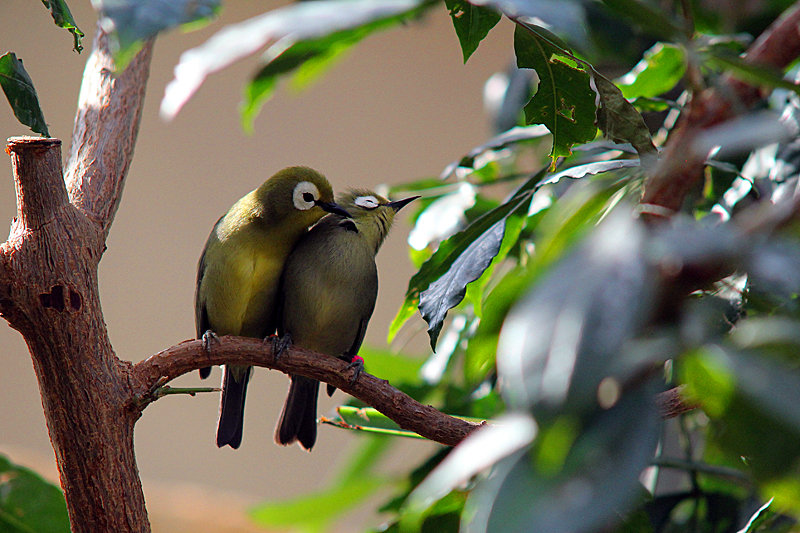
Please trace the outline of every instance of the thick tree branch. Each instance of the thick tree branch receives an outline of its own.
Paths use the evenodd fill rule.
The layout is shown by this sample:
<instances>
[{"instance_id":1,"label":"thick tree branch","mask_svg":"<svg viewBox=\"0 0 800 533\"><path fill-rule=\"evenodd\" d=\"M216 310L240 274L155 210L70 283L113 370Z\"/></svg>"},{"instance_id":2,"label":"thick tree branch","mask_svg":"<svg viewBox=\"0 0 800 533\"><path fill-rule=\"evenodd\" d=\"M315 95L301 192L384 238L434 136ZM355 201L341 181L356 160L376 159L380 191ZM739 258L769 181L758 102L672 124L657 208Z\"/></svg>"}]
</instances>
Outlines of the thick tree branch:
<instances>
[{"instance_id":1,"label":"thick tree branch","mask_svg":"<svg viewBox=\"0 0 800 533\"><path fill-rule=\"evenodd\" d=\"M288 374L296 373L329 383L378 410L397 423L403 429L413 431L433 441L452 446L457 444L479 425L446 415L428 405L423 405L392 386L386 381L363 372L351 387L352 370L347 370L347 364L341 360L297 347L290 347L275 361L272 343L248 338L227 336L212 344L209 352L204 351L201 340L187 341L167 349L135 365L131 373L132 386L135 394L131 402L142 407L148 402L148 395L153 389L181 375L206 366L229 364L256 366L274 369Z\"/></svg>"},{"instance_id":2,"label":"thick tree branch","mask_svg":"<svg viewBox=\"0 0 800 533\"><path fill-rule=\"evenodd\" d=\"M704 130L734 117L749 109L764 96L763 89L738 80L731 76L724 76L715 88L705 90L694 95L678 126L671 136L652 175L647 179L641 202L646 213L663 217L680 210L686 196L702 178L706 154L698 153L695 149ZM780 70L784 69L800 55L800 2L798 2L770 26L750 47L744 57L746 62Z\"/></svg>"},{"instance_id":3,"label":"thick tree branch","mask_svg":"<svg viewBox=\"0 0 800 533\"><path fill-rule=\"evenodd\" d=\"M2 245L2 259L8 277L3 312L10 325L22 333L30 350L42 397L44 412L68 505L72 530L77 533L94 531L147 532L149 528L133 450L133 429L140 412L128 408L129 389L126 374L128 366L116 359L106 331L99 299L97 268L104 234L68 201L61 170L60 140L20 137L9 140L7 152L11 155L18 198L18 213L8 241Z\"/></svg>"},{"instance_id":4,"label":"thick tree branch","mask_svg":"<svg viewBox=\"0 0 800 533\"><path fill-rule=\"evenodd\" d=\"M69 156L65 169L66 180L71 202L101 227L103 234L107 237L121 198L124 182L132 160L134 148L138 133L153 49L153 39L147 42L123 73L114 72L114 62L108 46L108 36L99 21L92 52L87 61L76 116Z\"/></svg>"}]
</instances>

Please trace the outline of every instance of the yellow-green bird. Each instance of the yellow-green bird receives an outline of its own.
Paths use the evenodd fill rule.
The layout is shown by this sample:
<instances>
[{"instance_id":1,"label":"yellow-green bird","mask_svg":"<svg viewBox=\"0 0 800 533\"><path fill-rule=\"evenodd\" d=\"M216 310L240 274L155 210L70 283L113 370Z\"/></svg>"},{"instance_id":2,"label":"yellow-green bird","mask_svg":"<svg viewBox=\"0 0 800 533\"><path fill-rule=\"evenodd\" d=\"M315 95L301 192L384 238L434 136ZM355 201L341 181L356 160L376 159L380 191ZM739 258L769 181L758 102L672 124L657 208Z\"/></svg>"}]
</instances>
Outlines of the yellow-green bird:
<instances>
[{"instance_id":1,"label":"yellow-green bird","mask_svg":"<svg viewBox=\"0 0 800 533\"><path fill-rule=\"evenodd\" d=\"M287 258L306 230L328 212L335 213L343 219L350 215L334 203L331 185L323 175L308 167L290 167L280 171L265 181L262 185L239 200L215 225L207 241L199 262L196 287L195 312L197 336L202 338L207 349L214 335L234 335L264 339L275 332L278 320L279 281ZM226 365L223 370L223 384L216 440L218 446L240 447L242 436L245 393L252 367ZM208 377L211 368L200 370L201 377Z\"/></svg>"},{"instance_id":2,"label":"yellow-green bird","mask_svg":"<svg viewBox=\"0 0 800 533\"><path fill-rule=\"evenodd\" d=\"M337 203L351 215L349 219L334 213L321 219L298 243L285 265L281 287L282 312L279 327L279 336L297 346L346 360L357 366L356 375L363 363L357 355L373 312L377 295L378 280L375 256L391 228L396 212L417 196L391 202L371 191L355 190L337 198ZM309 451L316 441L316 416L319 382L303 376L292 375L289 393L275 431L275 442L285 446L297 441ZM327 394L332 395L335 388L329 385Z\"/></svg>"}]
</instances>

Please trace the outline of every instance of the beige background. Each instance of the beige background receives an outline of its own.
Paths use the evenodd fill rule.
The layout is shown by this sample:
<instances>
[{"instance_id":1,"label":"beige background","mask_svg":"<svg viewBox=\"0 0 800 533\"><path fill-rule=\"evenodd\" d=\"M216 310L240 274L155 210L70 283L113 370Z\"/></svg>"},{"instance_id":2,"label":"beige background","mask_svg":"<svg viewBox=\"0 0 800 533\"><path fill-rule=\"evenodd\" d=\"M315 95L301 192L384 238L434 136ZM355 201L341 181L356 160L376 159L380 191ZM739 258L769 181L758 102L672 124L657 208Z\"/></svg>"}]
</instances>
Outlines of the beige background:
<instances>
[{"instance_id":1,"label":"beige background","mask_svg":"<svg viewBox=\"0 0 800 533\"><path fill-rule=\"evenodd\" d=\"M193 34L171 32L157 42L140 136L123 198L100 269L100 289L111 340L120 358L137 361L194 335L193 297L196 262L212 224L233 202L283 166L305 164L323 171L338 191L349 186L371 187L437 175L445 165L491 135L481 102L483 82L512 59L511 25L497 27L466 66L443 4L422 21L368 38L312 87L298 95L282 89L260 114L253 137L242 133L237 108L245 79L256 69L252 58L210 78L173 123L163 123L157 113L160 98L181 52L204 41L224 24L243 20L279 3L228 1L219 21ZM249 389L244 441L240 450L218 449L213 445L218 396L168 397L150 406L138 424L136 434L137 457L155 531L216 531L216 524L228 531L250 530L240 510L250 503L296 495L323 486L336 472L336 462L357 444L357 436L324 426L313 453L273 445L272 433L288 384L284 375L259 369ZM3 0L0 9L0 54L14 50L35 82L52 135L64 140L63 154L67 152L86 50L81 56L71 51L71 35L55 26L42 3L31 0ZM21 336L0 320L0 453L55 477L54 462L31 362ZM406 253L407 222L401 219L377 259L382 287L366 341L373 345L384 345L389 323L401 301L412 270ZM0 162L0 224L9 226L16 209L9 159ZM78 25L87 33L86 48L90 48L96 18L88 0L69 2ZM30 133L15 120L4 99L0 106L0 137ZM392 457L396 463L412 461L432 445L404 440ZM364 513L339 525L342 532L380 521ZM340 391L332 401L324 397L319 410L323 415L344 398ZM195 374L176 381L177 386L200 385ZM426 355L422 336L410 345L421 356ZM210 380L218 384L218 368Z\"/></svg>"}]
</instances>

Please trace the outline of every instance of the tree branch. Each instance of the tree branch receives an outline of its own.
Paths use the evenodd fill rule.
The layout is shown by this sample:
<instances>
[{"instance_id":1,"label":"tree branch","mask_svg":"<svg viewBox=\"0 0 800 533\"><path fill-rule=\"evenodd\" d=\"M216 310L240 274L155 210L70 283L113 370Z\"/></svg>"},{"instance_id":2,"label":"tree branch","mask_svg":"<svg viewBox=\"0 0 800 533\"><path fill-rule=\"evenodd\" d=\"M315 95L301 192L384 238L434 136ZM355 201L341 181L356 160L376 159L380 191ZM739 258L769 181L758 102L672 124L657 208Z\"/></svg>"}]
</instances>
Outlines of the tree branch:
<instances>
[{"instance_id":1,"label":"tree branch","mask_svg":"<svg viewBox=\"0 0 800 533\"><path fill-rule=\"evenodd\" d=\"M642 201L644 212L659 217L666 217L680 210L687 194L702 178L707 154L698 154L694 148L703 130L727 120L749 109L764 96L763 89L743 82L727 74L721 79L716 88L703 91L694 95L681 121L671 136L652 175L646 180ZM798 2L771 25L750 47L744 57L746 62L780 70L784 69L800 55L800 2Z\"/></svg>"},{"instance_id":2,"label":"tree branch","mask_svg":"<svg viewBox=\"0 0 800 533\"><path fill-rule=\"evenodd\" d=\"M201 340L186 341L162 351L133 366L130 375L133 393L131 404L133 408L141 410L160 397L155 392L170 381L182 375L204 367L226 364L263 367L280 371L286 374L299 374L328 383L373 407L398 424L402 429L413 431L430 440L449 446L455 446L481 425L447 415L428 405L423 405L391 385L387 381L363 372L351 387L352 372L342 360L298 347L290 347L275 361L273 344L256 339L231 336L223 336L213 343L209 353L204 349ZM682 388L678 387L659 394L656 399L662 419L673 418L696 408L695 404L686 401L682 396Z\"/></svg>"},{"instance_id":3,"label":"tree branch","mask_svg":"<svg viewBox=\"0 0 800 533\"><path fill-rule=\"evenodd\" d=\"M108 44L108 36L99 21L93 48L85 68L68 160L65 169L66 180L70 201L90 219L99 224L106 237L120 202L125 179L131 163L139 128L154 43L152 39L147 42L123 73L113 72L114 64Z\"/></svg>"},{"instance_id":4,"label":"tree branch","mask_svg":"<svg viewBox=\"0 0 800 533\"><path fill-rule=\"evenodd\" d=\"M158 386L172 380L181 375L203 367L226 364L257 366L278 370L287 374L294 373L310 377L333 385L376 409L394 421L403 429L413 431L433 441L452 446L457 444L479 425L446 415L428 405L423 405L392 386L386 381L363 372L351 387L352 372L342 360L297 347L290 347L275 361L272 343L250 338L224 336L211 345L210 353L205 351L200 340L186 341L156 354L134 366L131 373L134 395L132 403L143 408L148 402L148 395Z\"/></svg>"}]
</instances>

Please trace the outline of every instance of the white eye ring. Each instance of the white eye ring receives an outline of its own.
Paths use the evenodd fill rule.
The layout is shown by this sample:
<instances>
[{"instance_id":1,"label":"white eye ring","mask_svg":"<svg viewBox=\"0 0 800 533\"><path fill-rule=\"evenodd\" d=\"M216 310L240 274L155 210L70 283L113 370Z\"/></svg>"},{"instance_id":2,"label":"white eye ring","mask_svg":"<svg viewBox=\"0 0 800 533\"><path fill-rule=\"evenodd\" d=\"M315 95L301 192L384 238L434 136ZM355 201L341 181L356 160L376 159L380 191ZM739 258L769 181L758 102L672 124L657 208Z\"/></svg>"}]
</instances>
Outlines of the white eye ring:
<instances>
[{"instance_id":1,"label":"white eye ring","mask_svg":"<svg viewBox=\"0 0 800 533\"><path fill-rule=\"evenodd\" d=\"M355 199L354 202L355 205L366 209L373 209L377 208L380 204L378 200L373 196L362 196Z\"/></svg>"},{"instance_id":2,"label":"white eye ring","mask_svg":"<svg viewBox=\"0 0 800 533\"><path fill-rule=\"evenodd\" d=\"M320 196L317 187L312 183L304 180L296 185L293 192L293 205L299 210L303 211L313 208Z\"/></svg>"}]
</instances>

